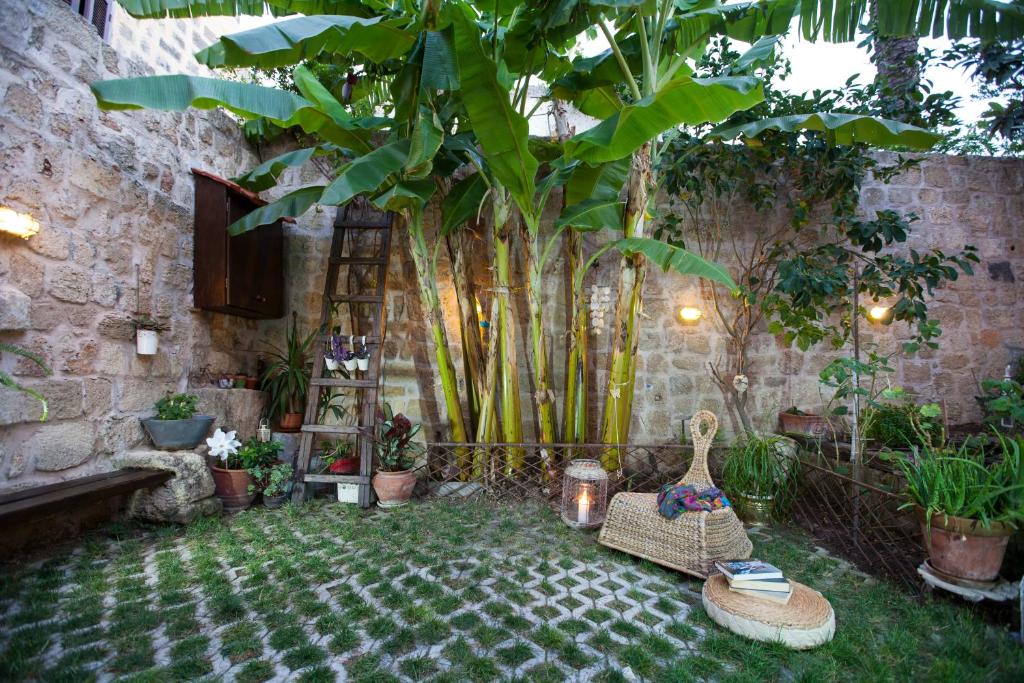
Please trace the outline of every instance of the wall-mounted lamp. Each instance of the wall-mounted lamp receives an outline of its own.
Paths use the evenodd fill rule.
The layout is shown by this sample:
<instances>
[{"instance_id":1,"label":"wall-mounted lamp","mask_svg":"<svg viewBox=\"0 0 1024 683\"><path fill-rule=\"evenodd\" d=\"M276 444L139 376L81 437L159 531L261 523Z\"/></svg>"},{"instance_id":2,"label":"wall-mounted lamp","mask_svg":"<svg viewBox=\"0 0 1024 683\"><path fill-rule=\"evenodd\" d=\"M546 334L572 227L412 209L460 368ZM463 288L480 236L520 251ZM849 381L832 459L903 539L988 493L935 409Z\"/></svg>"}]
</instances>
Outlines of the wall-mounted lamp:
<instances>
[{"instance_id":1,"label":"wall-mounted lamp","mask_svg":"<svg viewBox=\"0 0 1024 683\"><path fill-rule=\"evenodd\" d=\"M40 224L31 215L20 213L6 207L0 207L0 231L8 234L27 239L39 232Z\"/></svg>"},{"instance_id":2,"label":"wall-mounted lamp","mask_svg":"<svg viewBox=\"0 0 1024 683\"><path fill-rule=\"evenodd\" d=\"M703 314L700 308L689 306L683 306L679 312L679 316L683 323L689 324L693 324L700 320Z\"/></svg>"},{"instance_id":3,"label":"wall-mounted lamp","mask_svg":"<svg viewBox=\"0 0 1024 683\"><path fill-rule=\"evenodd\" d=\"M880 305L870 307L867 313L867 317L872 323L883 324L888 324L892 319L892 309L890 306Z\"/></svg>"}]
</instances>

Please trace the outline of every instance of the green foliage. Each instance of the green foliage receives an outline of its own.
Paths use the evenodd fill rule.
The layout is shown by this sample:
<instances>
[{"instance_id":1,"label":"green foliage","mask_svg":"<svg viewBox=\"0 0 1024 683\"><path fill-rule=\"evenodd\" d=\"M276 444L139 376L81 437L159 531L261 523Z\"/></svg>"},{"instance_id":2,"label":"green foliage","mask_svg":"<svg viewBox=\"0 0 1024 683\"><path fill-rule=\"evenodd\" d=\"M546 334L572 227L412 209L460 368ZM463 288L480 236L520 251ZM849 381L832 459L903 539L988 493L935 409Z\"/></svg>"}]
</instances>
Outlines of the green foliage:
<instances>
[{"instance_id":1,"label":"green foliage","mask_svg":"<svg viewBox=\"0 0 1024 683\"><path fill-rule=\"evenodd\" d=\"M163 397L156 402L155 407L157 413L156 418L160 420L180 420L192 418L196 412L199 399L198 396L191 394L176 394Z\"/></svg>"},{"instance_id":2,"label":"green foliage","mask_svg":"<svg viewBox=\"0 0 1024 683\"><path fill-rule=\"evenodd\" d=\"M987 379L982 381L983 396L978 398L984 411L986 422L998 426L1010 421L1016 426L1024 425L1024 386L1017 380L1008 378L999 380Z\"/></svg>"},{"instance_id":3,"label":"green foliage","mask_svg":"<svg viewBox=\"0 0 1024 683\"><path fill-rule=\"evenodd\" d=\"M982 115L986 122L983 133L990 137L997 136L1003 140L1003 147L994 146L992 142L983 143L990 153L1001 151L1017 155L1024 154L1024 38L1017 36L1015 40L961 42L956 44L943 55L943 61L967 72L978 87L977 99L989 99L989 110Z\"/></svg>"},{"instance_id":4,"label":"green foliage","mask_svg":"<svg viewBox=\"0 0 1024 683\"><path fill-rule=\"evenodd\" d=\"M418 455L423 451L422 445L412 440L422 428L420 424L413 425L402 413L394 414L389 403L384 403L383 408L379 411L372 435L376 446L376 452L380 470L387 472L395 472L404 471L412 468Z\"/></svg>"},{"instance_id":5,"label":"green foliage","mask_svg":"<svg viewBox=\"0 0 1024 683\"><path fill-rule=\"evenodd\" d=\"M273 497L286 494L290 490L294 469L290 463L279 462L269 465L258 464L245 469L258 483L249 485L249 494L251 494L261 490L264 496ZM274 455L275 459L280 449L279 447Z\"/></svg>"},{"instance_id":6,"label":"green foliage","mask_svg":"<svg viewBox=\"0 0 1024 683\"><path fill-rule=\"evenodd\" d=\"M724 463L722 473L723 486L727 494L739 494L750 497L773 499L773 510L776 517L784 513L791 499L798 468L792 467L792 461L785 455L786 442L782 437L748 434L732 445Z\"/></svg>"},{"instance_id":7,"label":"green foliage","mask_svg":"<svg viewBox=\"0 0 1024 683\"><path fill-rule=\"evenodd\" d=\"M918 406L908 402L884 403L865 409L862 419L865 425L864 437L878 442L882 446L899 449L925 445L924 440L918 436L918 429L924 429L928 442L935 443L941 441L942 425L938 420L920 412Z\"/></svg>"},{"instance_id":8,"label":"green foliage","mask_svg":"<svg viewBox=\"0 0 1024 683\"><path fill-rule=\"evenodd\" d=\"M308 389L312 370L308 353L321 332L318 328L305 337L300 336L297 323L297 316L293 315L292 324L287 333L284 350L274 348L272 352L272 360L262 379L261 387L270 393L269 411L272 417L279 416L289 412L301 412Z\"/></svg>"},{"instance_id":9,"label":"green foliage","mask_svg":"<svg viewBox=\"0 0 1024 683\"><path fill-rule=\"evenodd\" d=\"M31 396L39 402L42 408L40 421L45 421L48 417L48 403L44 396L32 388L23 386L5 371L0 370L0 385ZM42 370L45 375L52 375L52 371L39 355L15 345L0 342L0 352L7 352L25 358Z\"/></svg>"},{"instance_id":10,"label":"green foliage","mask_svg":"<svg viewBox=\"0 0 1024 683\"><path fill-rule=\"evenodd\" d=\"M937 514L959 517L979 521L986 529L993 522L1007 523L1016 528L1024 521L1024 437L1012 437L999 436L1001 458L997 463L987 465L984 450L969 442L956 449L945 446L934 448L913 449L912 455L896 455L896 462L906 480L906 495L908 499L903 508L917 506L923 509L928 519Z\"/></svg>"},{"instance_id":11,"label":"green foliage","mask_svg":"<svg viewBox=\"0 0 1024 683\"><path fill-rule=\"evenodd\" d=\"M254 437L244 443L237 453L229 456L226 460L225 469L240 469L249 470L253 468L268 468L277 461L279 455L283 448L283 443L277 441L261 442Z\"/></svg>"}]
</instances>

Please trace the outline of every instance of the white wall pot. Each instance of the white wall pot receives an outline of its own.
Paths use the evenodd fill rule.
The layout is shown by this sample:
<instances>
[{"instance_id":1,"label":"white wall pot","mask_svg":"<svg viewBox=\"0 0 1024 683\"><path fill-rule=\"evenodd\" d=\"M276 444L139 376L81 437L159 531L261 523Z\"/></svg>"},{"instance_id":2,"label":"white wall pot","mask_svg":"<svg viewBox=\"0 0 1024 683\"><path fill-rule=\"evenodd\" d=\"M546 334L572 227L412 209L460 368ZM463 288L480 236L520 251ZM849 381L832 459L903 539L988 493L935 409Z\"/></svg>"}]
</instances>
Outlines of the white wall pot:
<instances>
[{"instance_id":1,"label":"white wall pot","mask_svg":"<svg viewBox=\"0 0 1024 683\"><path fill-rule=\"evenodd\" d=\"M140 329L136 331L137 353L140 355L156 355L158 346L158 333L153 330L148 330Z\"/></svg>"},{"instance_id":2,"label":"white wall pot","mask_svg":"<svg viewBox=\"0 0 1024 683\"><path fill-rule=\"evenodd\" d=\"M357 369L358 363L357 359L353 358L354 359L345 360L344 365L345 369L349 371L353 371Z\"/></svg>"},{"instance_id":3,"label":"white wall pot","mask_svg":"<svg viewBox=\"0 0 1024 683\"><path fill-rule=\"evenodd\" d=\"M369 360L368 358L357 358L358 371L364 371L364 372L368 370Z\"/></svg>"},{"instance_id":4,"label":"white wall pot","mask_svg":"<svg viewBox=\"0 0 1024 683\"><path fill-rule=\"evenodd\" d=\"M339 365L338 361L332 358L325 356L325 362L326 366L329 371L336 371L339 369Z\"/></svg>"}]
</instances>

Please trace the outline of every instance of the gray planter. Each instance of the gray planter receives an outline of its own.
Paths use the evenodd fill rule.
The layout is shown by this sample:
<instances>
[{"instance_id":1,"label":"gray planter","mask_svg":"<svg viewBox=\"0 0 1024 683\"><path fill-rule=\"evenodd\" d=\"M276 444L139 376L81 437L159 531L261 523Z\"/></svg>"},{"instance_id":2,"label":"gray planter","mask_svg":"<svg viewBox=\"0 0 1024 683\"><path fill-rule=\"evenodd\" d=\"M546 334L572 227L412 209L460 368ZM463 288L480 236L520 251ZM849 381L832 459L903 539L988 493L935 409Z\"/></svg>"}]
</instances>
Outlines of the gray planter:
<instances>
[{"instance_id":1,"label":"gray planter","mask_svg":"<svg viewBox=\"0 0 1024 683\"><path fill-rule=\"evenodd\" d=\"M196 415L189 419L173 420L161 420L154 418L142 419L142 425L155 447L162 450L191 450L200 444L206 437L216 417L208 415Z\"/></svg>"},{"instance_id":2,"label":"gray planter","mask_svg":"<svg viewBox=\"0 0 1024 683\"><path fill-rule=\"evenodd\" d=\"M288 497L287 493L276 496L268 496L264 495L263 499L263 503L266 508L275 509L282 507L285 503Z\"/></svg>"}]
</instances>

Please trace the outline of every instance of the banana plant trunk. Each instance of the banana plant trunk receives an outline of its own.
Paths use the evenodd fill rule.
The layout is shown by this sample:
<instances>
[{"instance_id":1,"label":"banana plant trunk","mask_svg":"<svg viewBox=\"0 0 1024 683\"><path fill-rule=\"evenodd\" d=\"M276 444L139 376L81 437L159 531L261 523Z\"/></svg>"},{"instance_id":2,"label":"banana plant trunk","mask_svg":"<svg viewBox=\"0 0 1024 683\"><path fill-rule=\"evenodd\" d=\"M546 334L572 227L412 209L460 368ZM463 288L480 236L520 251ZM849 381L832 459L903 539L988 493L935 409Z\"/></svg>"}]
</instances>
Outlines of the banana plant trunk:
<instances>
[{"instance_id":1,"label":"banana plant trunk","mask_svg":"<svg viewBox=\"0 0 1024 683\"><path fill-rule=\"evenodd\" d=\"M520 400L518 366L516 352L515 319L512 312L511 297L510 255L513 232L511 228L511 209L507 194L503 188L496 188L494 203L494 248L495 296L494 305L498 307L497 329L493 330L491 343L498 345L500 377L501 433L505 443L522 443L522 416ZM523 454L521 449L510 449L506 456L505 471L508 476L523 466Z\"/></svg>"},{"instance_id":2,"label":"banana plant trunk","mask_svg":"<svg viewBox=\"0 0 1024 683\"><path fill-rule=\"evenodd\" d=\"M462 443L468 439L458 390L458 384L446 334L437 286L437 280L430 253L425 240L422 209L417 208L409 210L407 232L410 249L415 266L422 308L431 333L438 373L448 415L452 441Z\"/></svg>"},{"instance_id":3,"label":"banana plant trunk","mask_svg":"<svg viewBox=\"0 0 1024 683\"><path fill-rule=\"evenodd\" d=\"M587 303L581 280L580 285L576 286L578 270L583 267L583 241L579 233L570 229L566 237L566 249L568 253L570 305L571 315L569 327L569 346L566 375L564 439L567 443L585 443L587 439L588 379L587 369L588 365Z\"/></svg>"},{"instance_id":4,"label":"banana plant trunk","mask_svg":"<svg viewBox=\"0 0 1024 683\"><path fill-rule=\"evenodd\" d=\"M641 254L621 258L618 289L612 334L612 354L601 433L602 444L617 445L628 442L635 381L640 324L643 303L642 294L647 267ZM627 187L627 197L623 225L624 238L647 237L646 211L649 191L653 184L651 143L646 143L633 156ZM602 456L602 463L607 470L616 470L621 466L619 448L606 448Z\"/></svg>"},{"instance_id":5,"label":"banana plant trunk","mask_svg":"<svg viewBox=\"0 0 1024 683\"><path fill-rule=\"evenodd\" d=\"M465 257L463 232L459 232L446 238L452 270L454 287L458 306L469 412L469 432L476 433L480 418L480 407L484 381L483 373L484 355L477 309L477 300L475 286Z\"/></svg>"},{"instance_id":6,"label":"banana plant trunk","mask_svg":"<svg viewBox=\"0 0 1024 683\"><path fill-rule=\"evenodd\" d=\"M527 274L526 289L528 305L534 370L535 390L535 401L537 410L541 443L552 444L556 442L556 426L554 404L554 394L551 388L547 338L542 304L540 300L543 275L538 246L539 236L539 225L526 224L523 236L525 247Z\"/></svg>"}]
</instances>

